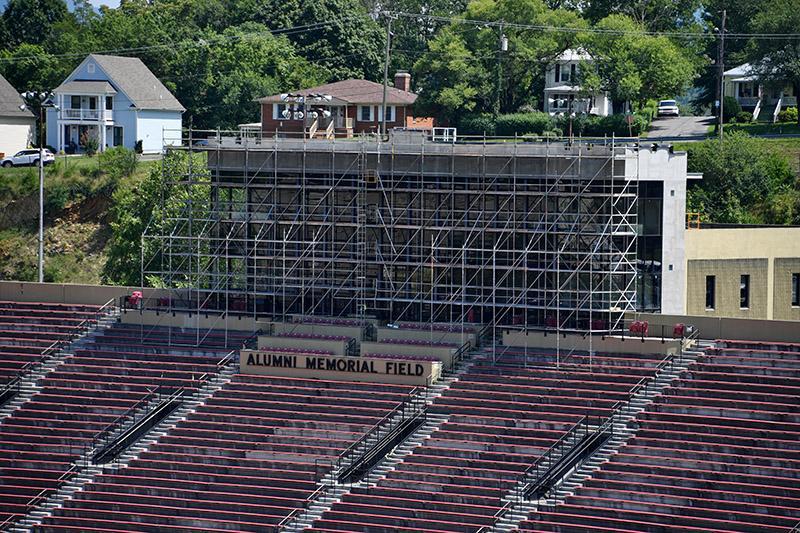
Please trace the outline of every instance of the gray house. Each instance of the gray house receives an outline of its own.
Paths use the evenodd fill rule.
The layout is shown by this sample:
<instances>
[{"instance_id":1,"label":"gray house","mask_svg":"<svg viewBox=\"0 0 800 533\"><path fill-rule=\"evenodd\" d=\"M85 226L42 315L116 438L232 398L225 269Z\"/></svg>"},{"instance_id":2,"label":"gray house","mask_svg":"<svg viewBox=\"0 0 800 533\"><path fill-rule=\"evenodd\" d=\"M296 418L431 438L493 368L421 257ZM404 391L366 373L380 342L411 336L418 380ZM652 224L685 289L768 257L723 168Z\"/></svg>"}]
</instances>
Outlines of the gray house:
<instances>
[{"instance_id":1,"label":"gray house","mask_svg":"<svg viewBox=\"0 0 800 533\"><path fill-rule=\"evenodd\" d=\"M23 110L19 107L24 103L18 91L4 78L0 75L0 154L8 156L28 147L33 140L35 125L35 117L28 109Z\"/></svg>"}]
</instances>

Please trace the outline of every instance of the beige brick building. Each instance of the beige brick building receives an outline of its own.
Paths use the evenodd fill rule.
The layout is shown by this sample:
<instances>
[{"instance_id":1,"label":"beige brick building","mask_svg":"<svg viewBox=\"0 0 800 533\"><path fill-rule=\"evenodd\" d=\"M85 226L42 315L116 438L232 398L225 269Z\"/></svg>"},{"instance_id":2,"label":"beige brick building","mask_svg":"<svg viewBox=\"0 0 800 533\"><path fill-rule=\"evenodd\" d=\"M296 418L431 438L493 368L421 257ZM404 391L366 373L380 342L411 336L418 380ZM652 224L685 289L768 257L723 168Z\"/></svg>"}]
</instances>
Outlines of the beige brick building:
<instances>
[{"instance_id":1,"label":"beige brick building","mask_svg":"<svg viewBox=\"0 0 800 533\"><path fill-rule=\"evenodd\" d=\"M763 227L759 228L735 228L687 229L685 237L687 271L686 288L686 314L700 316L751 318L785 320L800 320L800 227Z\"/></svg>"}]
</instances>

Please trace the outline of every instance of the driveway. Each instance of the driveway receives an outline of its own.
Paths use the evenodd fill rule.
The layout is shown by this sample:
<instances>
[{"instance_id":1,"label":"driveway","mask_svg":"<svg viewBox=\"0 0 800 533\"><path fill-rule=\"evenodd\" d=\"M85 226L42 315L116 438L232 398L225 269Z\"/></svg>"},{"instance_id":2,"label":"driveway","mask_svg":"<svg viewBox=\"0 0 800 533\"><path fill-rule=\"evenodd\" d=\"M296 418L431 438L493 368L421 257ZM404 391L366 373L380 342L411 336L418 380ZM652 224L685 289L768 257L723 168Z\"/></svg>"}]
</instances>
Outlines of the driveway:
<instances>
[{"instance_id":1,"label":"driveway","mask_svg":"<svg viewBox=\"0 0 800 533\"><path fill-rule=\"evenodd\" d=\"M713 124L714 117L706 116L702 117L689 116L685 117L666 117L658 118L652 122L651 128L648 133L648 138L665 138L674 139L698 137L706 138L709 125Z\"/></svg>"}]
</instances>

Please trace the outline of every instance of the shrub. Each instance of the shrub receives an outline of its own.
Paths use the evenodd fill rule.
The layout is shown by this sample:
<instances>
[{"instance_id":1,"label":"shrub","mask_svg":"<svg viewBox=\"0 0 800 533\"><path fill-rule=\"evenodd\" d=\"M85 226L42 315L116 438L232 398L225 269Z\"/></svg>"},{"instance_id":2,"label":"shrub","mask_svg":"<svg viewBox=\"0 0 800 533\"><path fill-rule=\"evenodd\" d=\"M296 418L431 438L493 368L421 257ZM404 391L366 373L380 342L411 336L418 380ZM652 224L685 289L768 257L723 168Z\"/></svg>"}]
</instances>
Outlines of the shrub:
<instances>
[{"instance_id":1,"label":"shrub","mask_svg":"<svg viewBox=\"0 0 800 533\"><path fill-rule=\"evenodd\" d=\"M778 122L787 122L796 123L798 120L798 107L790 107L783 110L778 113Z\"/></svg>"},{"instance_id":2,"label":"shrub","mask_svg":"<svg viewBox=\"0 0 800 533\"><path fill-rule=\"evenodd\" d=\"M461 119L458 124L458 133L461 135L486 135L490 136L495 135L495 127L494 116L487 114L479 114L475 115L468 115Z\"/></svg>"},{"instance_id":3,"label":"shrub","mask_svg":"<svg viewBox=\"0 0 800 533\"><path fill-rule=\"evenodd\" d=\"M87 156L91 157L97 152L99 145L99 141L95 135L90 135L88 131L83 133L80 138L80 143L84 150Z\"/></svg>"},{"instance_id":4,"label":"shrub","mask_svg":"<svg viewBox=\"0 0 800 533\"><path fill-rule=\"evenodd\" d=\"M529 133L540 134L553 128L553 121L549 114L537 111L528 113L516 113L501 115L497 117L496 126L496 134L500 136L509 136L531 134Z\"/></svg>"},{"instance_id":5,"label":"shrub","mask_svg":"<svg viewBox=\"0 0 800 533\"><path fill-rule=\"evenodd\" d=\"M737 117L738 114L742 112L742 109L738 101L733 97L729 96L725 96L723 100L724 107L723 110L723 116L724 122L729 122L733 119Z\"/></svg>"},{"instance_id":6,"label":"shrub","mask_svg":"<svg viewBox=\"0 0 800 533\"><path fill-rule=\"evenodd\" d=\"M121 146L108 149L99 155L99 163L103 171L114 180L117 181L123 178L128 177L134 173L138 164L138 155L133 151Z\"/></svg>"},{"instance_id":7,"label":"shrub","mask_svg":"<svg viewBox=\"0 0 800 533\"><path fill-rule=\"evenodd\" d=\"M753 118L753 114L751 112L745 111L741 111L736 115L735 120L736 122L741 124L742 123L747 123L752 122Z\"/></svg>"}]
</instances>

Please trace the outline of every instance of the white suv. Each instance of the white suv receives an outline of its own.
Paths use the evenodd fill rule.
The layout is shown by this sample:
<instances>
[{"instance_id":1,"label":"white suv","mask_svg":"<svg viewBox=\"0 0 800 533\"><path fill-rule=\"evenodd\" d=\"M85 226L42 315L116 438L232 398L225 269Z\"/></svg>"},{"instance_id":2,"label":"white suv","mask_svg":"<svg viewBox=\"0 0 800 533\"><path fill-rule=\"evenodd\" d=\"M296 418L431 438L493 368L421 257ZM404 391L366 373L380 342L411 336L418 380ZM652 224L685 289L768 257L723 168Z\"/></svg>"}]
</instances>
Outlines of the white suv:
<instances>
[{"instance_id":1,"label":"white suv","mask_svg":"<svg viewBox=\"0 0 800 533\"><path fill-rule=\"evenodd\" d=\"M39 161L39 149L26 149L20 151L13 155L4 158L0 163L3 167L7 167L29 165L38 165ZM43 162L46 165L53 163L55 160L55 155L49 150L45 149L43 152L44 155Z\"/></svg>"},{"instance_id":2,"label":"white suv","mask_svg":"<svg viewBox=\"0 0 800 533\"><path fill-rule=\"evenodd\" d=\"M679 117L680 113L676 100L661 100L658 105L658 116L665 116L669 115Z\"/></svg>"}]
</instances>

